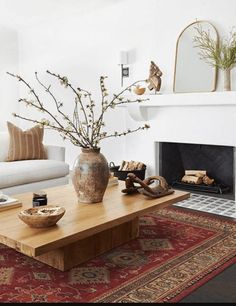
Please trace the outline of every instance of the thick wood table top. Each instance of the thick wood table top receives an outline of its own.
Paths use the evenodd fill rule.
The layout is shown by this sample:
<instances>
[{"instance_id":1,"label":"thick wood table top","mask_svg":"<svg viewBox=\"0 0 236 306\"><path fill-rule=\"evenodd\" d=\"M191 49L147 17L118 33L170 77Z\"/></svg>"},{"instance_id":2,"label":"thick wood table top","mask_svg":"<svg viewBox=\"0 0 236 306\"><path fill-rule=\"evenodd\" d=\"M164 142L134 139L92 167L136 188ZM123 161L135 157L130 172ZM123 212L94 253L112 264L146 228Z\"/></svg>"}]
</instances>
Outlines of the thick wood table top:
<instances>
[{"instance_id":1,"label":"thick wood table top","mask_svg":"<svg viewBox=\"0 0 236 306\"><path fill-rule=\"evenodd\" d=\"M23 194L13 196L18 199L23 203L23 207L15 208L0 212L0 242L25 254L31 256L37 256L95 234L102 231L131 220L148 212L153 211L185 199L189 197L190 193L176 190L173 194L154 199L150 199L139 193L130 195L124 194L120 191L125 187L123 181L119 181L119 185L108 187L104 196L103 202L91 204L78 203L76 194L72 185L68 185L45 189L48 199L48 204L63 206L66 210L65 215L60 219L56 225L46 228L31 228L18 218L18 213L23 209L32 207L32 192Z\"/></svg>"}]
</instances>

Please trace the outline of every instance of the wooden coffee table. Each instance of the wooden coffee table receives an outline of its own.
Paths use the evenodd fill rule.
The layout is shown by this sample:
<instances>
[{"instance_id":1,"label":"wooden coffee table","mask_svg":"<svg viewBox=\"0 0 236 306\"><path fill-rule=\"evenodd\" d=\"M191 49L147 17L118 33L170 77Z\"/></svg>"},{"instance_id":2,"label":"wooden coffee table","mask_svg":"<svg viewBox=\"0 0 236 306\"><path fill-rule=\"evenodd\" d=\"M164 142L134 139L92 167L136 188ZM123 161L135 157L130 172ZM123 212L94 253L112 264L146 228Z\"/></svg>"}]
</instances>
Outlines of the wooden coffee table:
<instances>
[{"instance_id":1,"label":"wooden coffee table","mask_svg":"<svg viewBox=\"0 0 236 306\"><path fill-rule=\"evenodd\" d=\"M62 271L68 270L73 267L117 246L125 243L137 237L139 232L139 217L147 213L180 201L189 197L191 193L177 190L172 194L156 199L151 199L139 194L128 195L121 192L124 187L124 182L122 181L116 186L108 187L104 196L103 202L99 203L91 204L78 203L76 194L72 185L68 185L45 189L48 197L48 203L65 207L66 211L65 215L59 220L57 224L51 227L41 229L31 228L20 220L17 215L20 210L32 207L32 192L13 196L23 202L23 207L15 208L0 212L0 242L20 252L36 259Z\"/></svg>"}]
</instances>

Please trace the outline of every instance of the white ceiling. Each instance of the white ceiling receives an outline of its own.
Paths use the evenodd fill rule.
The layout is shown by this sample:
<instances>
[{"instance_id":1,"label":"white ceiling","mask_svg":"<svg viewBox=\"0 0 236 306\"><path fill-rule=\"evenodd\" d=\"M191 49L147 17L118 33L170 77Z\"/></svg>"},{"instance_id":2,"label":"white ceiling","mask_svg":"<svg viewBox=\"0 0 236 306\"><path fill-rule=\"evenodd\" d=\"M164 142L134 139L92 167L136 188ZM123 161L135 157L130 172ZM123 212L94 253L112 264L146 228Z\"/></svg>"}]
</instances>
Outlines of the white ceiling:
<instances>
[{"instance_id":1,"label":"white ceiling","mask_svg":"<svg viewBox=\"0 0 236 306\"><path fill-rule=\"evenodd\" d=\"M117 3L124 0L0 0L0 26L3 26L19 30L21 30L27 27L49 20L53 21L62 18L73 16L79 16L90 13L90 12L104 7L110 5Z\"/></svg>"}]
</instances>

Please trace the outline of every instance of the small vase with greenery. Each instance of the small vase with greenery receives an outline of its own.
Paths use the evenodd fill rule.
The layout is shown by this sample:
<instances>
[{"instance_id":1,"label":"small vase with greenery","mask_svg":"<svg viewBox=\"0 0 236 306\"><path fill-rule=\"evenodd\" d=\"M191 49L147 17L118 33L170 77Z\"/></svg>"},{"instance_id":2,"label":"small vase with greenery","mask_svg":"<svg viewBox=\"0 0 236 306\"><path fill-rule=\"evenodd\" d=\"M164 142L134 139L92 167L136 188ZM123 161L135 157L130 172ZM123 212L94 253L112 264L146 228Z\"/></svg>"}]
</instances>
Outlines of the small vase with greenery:
<instances>
[{"instance_id":1,"label":"small vase with greenery","mask_svg":"<svg viewBox=\"0 0 236 306\"><path fill-rule=\"evenodd\" d=\"M224 90L227 91L231 90L231 69L235 66L236 62L236 33L233 28L230 32L228 36L223 38L218 41L211 37L210 31L203 30L200 26L196 27L197 35L193 39L194 47L198 47L200 49L199 54L200 58L212 66L218 68L222 70L224 74Z\"/></svg>"}]
</instances>

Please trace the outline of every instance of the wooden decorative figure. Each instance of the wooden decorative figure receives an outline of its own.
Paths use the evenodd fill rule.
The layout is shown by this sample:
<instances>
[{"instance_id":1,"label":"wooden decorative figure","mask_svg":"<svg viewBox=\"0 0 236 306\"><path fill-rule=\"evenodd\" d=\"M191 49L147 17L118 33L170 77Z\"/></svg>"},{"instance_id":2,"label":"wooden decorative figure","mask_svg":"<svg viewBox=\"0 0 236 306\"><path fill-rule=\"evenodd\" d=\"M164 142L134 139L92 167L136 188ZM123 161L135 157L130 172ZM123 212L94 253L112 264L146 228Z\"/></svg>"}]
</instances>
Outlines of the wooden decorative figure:
<instances>
[{"instance_id":1,"label":"wooden decorative figure","mask_svg":"<svg viewBox=\"0 0 236 306\"><path fill-rule=\"evenodd\" d=\"M161 81L162 72L156 64L152 61L151 62L149 72L149 76L148 81L149 83L148 88L151 90L155 89L155 94L158 91L160 91L162 80Z\"/></svg>"},{"instance_id":2,"label":"wooden decorative figure","mask_svg":"<svg viewBox=\"0 0 236 306\"><path fill-rule=\"evenodd\" d=\"M143 180L142 180L132 173L128 173L127 176L126 181L125 179L126 188L122 190L123 193L127 193L129 194L138 192L149 197L153 198L157 198L174 193L174 190L170 187L169 186L164 177L160 176L151 176ZM153 187L149 186L150 185L158 181L158 185L157 185ZM140 186L135 185L134 183L138 183Z\"/></svg>"}]
</instances>

